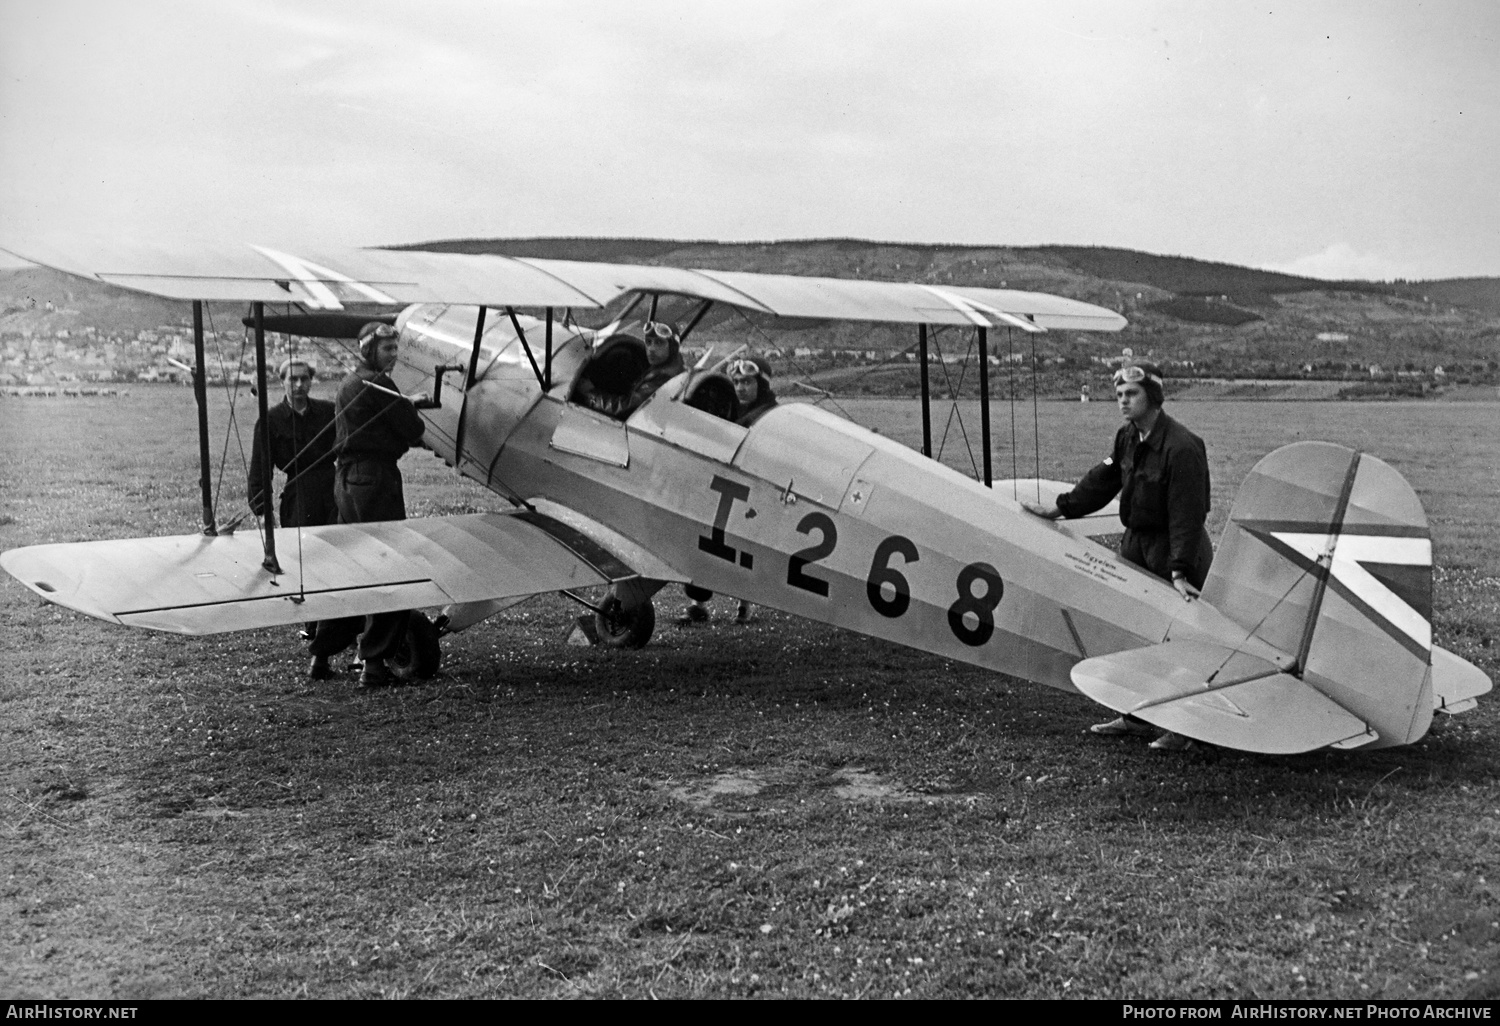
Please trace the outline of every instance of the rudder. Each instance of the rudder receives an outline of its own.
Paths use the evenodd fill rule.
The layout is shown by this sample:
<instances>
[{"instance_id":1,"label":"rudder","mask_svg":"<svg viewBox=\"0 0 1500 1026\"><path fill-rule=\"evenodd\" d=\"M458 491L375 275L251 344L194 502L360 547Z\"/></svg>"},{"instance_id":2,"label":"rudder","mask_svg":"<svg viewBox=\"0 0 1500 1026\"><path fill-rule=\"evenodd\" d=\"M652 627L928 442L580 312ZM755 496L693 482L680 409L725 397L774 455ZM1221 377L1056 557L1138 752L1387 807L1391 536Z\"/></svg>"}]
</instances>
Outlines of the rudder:
<instances>
[{"instance_id":1,"label":"rudder","mask_svg":"<svg viewBox=\"0 0 1500 1026\"><path fill-rule=\"evenodd\" d=\"M1425 735L1432 717L1432 549L1427 520L1414 490L1395 470L1375 457L1327 442L1298 442L1275 451L1256 464L1237 496L1202 597L1255 636L1296 657L1295 675L1364 722L1381 738L1373 746L1409 743Z\"/></svg>"}]
</instances>

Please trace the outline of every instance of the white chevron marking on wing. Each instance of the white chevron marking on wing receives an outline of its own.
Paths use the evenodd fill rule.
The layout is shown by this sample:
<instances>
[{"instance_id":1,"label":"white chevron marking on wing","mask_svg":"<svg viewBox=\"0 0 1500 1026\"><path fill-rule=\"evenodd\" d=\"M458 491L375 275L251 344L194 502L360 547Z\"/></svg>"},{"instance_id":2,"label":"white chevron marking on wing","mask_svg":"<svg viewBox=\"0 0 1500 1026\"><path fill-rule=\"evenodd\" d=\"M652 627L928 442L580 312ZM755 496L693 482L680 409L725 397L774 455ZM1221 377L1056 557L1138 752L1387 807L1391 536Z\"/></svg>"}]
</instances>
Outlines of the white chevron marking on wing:
<instances>
[{"instance_id":1,"label":"white chevron marking on wing","mask_svg":"<svg viewBox=\"0 0 1500 1026\"><path fill-rule=\"evenodd\" d=\"M398 304L397 300L380 290L323 266L312 263L294 255L261 246L251 246L256 250L288 271L312 296L316 308L340 310L344 308L332 291L324 284L325 280L340 282L363 294L372 302L386 304Z\"/></svg>"}]
</instances>

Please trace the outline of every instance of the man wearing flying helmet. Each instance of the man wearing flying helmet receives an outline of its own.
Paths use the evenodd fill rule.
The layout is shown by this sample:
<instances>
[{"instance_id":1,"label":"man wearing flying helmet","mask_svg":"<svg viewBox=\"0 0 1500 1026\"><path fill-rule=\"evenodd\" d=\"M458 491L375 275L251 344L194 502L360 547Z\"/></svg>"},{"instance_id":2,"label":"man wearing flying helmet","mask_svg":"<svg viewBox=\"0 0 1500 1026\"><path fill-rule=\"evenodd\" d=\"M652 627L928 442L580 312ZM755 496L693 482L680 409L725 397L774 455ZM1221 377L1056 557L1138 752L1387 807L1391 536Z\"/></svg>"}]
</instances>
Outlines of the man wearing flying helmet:
<instances>
[{"instance_id":1,"label":"man wearing flying helmet","mask_svg":"<svg viewBox=\"0 0 1500 1026\"><path fill-rule=\"evenodd\" d=\"M1125 422L1116 434L1111 455L1088 472L1071 491L1058 496L1054 505L1022 503L1030 513L1051 519L1081 517L1099 510L1118 494L1120 518L1126 528L1120 552L1125 559L1170 582L1187 602L1198 597L1214 555L1205 524L1210 502L1210 479L1205 445L1201 439L1163 411L1164 392L1160 370L1153 363L1139 362L1122 366L1114 376L1116 397ZM1108 735L1155 733L1154 728L1133 717L1124 717L1090 728L1096 733ZM1185 740L1169 733L1154 741L1152 748L1175 750L1186 746Z\"/></svg>"},{"instance_id":2,"label":"man wearing flying helmet","mask_svg":"<svg viewBox=\"0 0 1500 1026\"><path fill-rule=\"evenodd\" d=\"M739 415L736 422L747 427L752 425L777 404L777 398L771 385L771 371L769 362L764 357L754 356L734 360L728 365L727 373L734 386L739 403Z\"/></svg>"},{"instance_id":3,"label":"man wearing flying helmet","mask_svg":"<svg viewBox=\"0 0 1500 1026\"><path fill-rule=\"evenodd\" d=\"M423 437L425 425L412 401L399 394L389 372L397 362L400 332L386 323L370 322L359 331L360 363L341 383L336 398L335 491L340 523L359 523L405 519L403 484L397 460ZM359 654L364 664L359 685L368 688L390 684L393 678L385 660L397 650L407 627L407 612L401 611L322 623L309 649L326 674L328 656L343 650L359 635Z\"/></svg>"},{"instance_id":4,"label":"man wearing flying helmet","mask_svg":"<svg viewBox=\"0 0 1500 1026\"><path fill-rule=\"evenodd\" d=\"M580 390L582 402L590 408L621 420L625 419L648 400L663 384L684 371L685 367L680 352L680 336L672 326L663 322L647 321L643 327L643 338L648 364L626 394L617 396L596 391L586 380Z\"/></svg>"},{"instance_id":5,"label":"man wearing flying helmet","mask_svg":"<svg viewBox=\"0 0 1500 1026\"><path fill-rule=\"evenodd\" d=\"M739 405L737 423L748 428L778 403L771 385L771 370L769 362L763 357L756 356L732 360L725 371L734 386ZM689 602L679 623L686 624L704 623L710 619L707 603L713 596L713 592L689 583L684 589ZM736 619L741 624L750 623L754 618L753 604L742 599L739 604Z\"/></svg>"}]
</instances>

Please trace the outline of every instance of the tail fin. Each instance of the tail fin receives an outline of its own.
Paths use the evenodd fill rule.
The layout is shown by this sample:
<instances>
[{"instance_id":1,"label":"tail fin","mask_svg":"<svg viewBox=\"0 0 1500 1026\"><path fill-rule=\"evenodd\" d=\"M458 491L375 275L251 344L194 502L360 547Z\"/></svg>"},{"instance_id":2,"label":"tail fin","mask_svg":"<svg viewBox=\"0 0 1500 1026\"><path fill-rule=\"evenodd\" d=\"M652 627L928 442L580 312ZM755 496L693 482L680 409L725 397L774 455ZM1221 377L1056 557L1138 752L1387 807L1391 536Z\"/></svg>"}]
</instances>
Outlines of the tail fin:
<instances>
[{"instance_id":1,"label":"tail fin","mask_svg":"<svg viewBox=\"0 0 1500 1026\"><path fill-rule=\"evenodd\" d=\"M1426 518L1415 492L1395 470L1376 458L1330 443L1300 442L1278 449L1255 466L1236 498L1224 536L1202 597L1256 637L1295 657L1289 672L1365 723L1379 738L1374 747L1414 742L1427 732L1435 706L1432 634L1432 546ZM1437 667L1466 677L1465 692L1474 692L1476 669L1444 652Z\"/></svg>"},{"instance_id":2,"label":"tail fin","mask_svg":"<svg viewBox=\"0 0 1500 1026\"><path fill-rule=\"evenodd\" d=\"M1451 713L1470 708L1492 685L1481 670L1431 643L1432 558L1427 521L1415 493L1399 474L1378 459L1327 443L1303 442L1281 448L1258 463L1238 493L1202 597L1247 632L1238 648L1183 639L1087 659L1073 666L1072 678L1081 691L1106 705L1175 732L1230 747L1268 753L1294 753L1322 747L1378 747L1415 742L1427 732L1435 706ZM1284 653L1274 658L1245 651L1252 637Z\"/></svg>"}]
</instances>

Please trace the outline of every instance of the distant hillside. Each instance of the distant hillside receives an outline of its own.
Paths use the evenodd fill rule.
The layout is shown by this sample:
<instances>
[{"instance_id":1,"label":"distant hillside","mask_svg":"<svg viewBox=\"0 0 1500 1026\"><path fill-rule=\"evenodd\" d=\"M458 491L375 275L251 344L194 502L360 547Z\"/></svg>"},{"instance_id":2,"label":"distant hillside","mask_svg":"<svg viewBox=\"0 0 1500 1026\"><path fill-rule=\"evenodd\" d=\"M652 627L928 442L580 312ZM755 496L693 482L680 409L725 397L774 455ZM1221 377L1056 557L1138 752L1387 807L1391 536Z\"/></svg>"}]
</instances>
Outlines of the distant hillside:
<instances>
[{"instance_id":1,"label":"distant hillside","mask_svg":"<svg viewBox=\"0 0 1500 1026\"><path fill-rule=\"evenodd\" d=\"M1337 290L1387 294L1394 293L1389 285L1364 281L1328 281L1179 256L1162 256L1136 251L1103 247L1070 247L1048 246L1043 251L1058 254L1073 265L1102 278L1143 282L1183 296L1224 296L1236 303L1251 306L1263 304L1268 296L1316 290Z\"/></svg>"},{"instance_id":2,"label":"distant hillside","mask_svg":"<svg viewBox=\"0 0 1500 1026\"><path fill-rule=\"evenodd\" d=\"M1433 302L1485 311L1492 314L1500 314L1500 278L1461 278L1400 283L1397 287L1402 293L1412 297L1429 299Z\"/></svg>"},{"instance_id":3,"label":"distant hillside","mask_svg":"<svg viewBox=\"0 0 1500 1026\"><path fill-rule=\"evenodd\" d=\"M1339 290L1385 295L1408 293L1388 284L1363 281L1328 281L1178 256L1165 256L1108 247L1003 247L932 245L875 242L845 238L739 243L637 239L527 238L444 240L393 248L470 253L500 253L511 256L645 263L683 263L683 254L710 254L748 270L770 270L772 265L807 265L811 255L824 274L840 275L854 268L868 268L874 277L899 277L882 271L901 269L907 278L958 265L985 272L990 266L1022 273L1030 266L1049 266L1119 283L1145 285L1174 295L1223 297L1247 307L1264 304L1271 295L1318 290ZM1500 279L1471 279L1484 282L1500 287Z\"/></svg>"}]
</instances>

